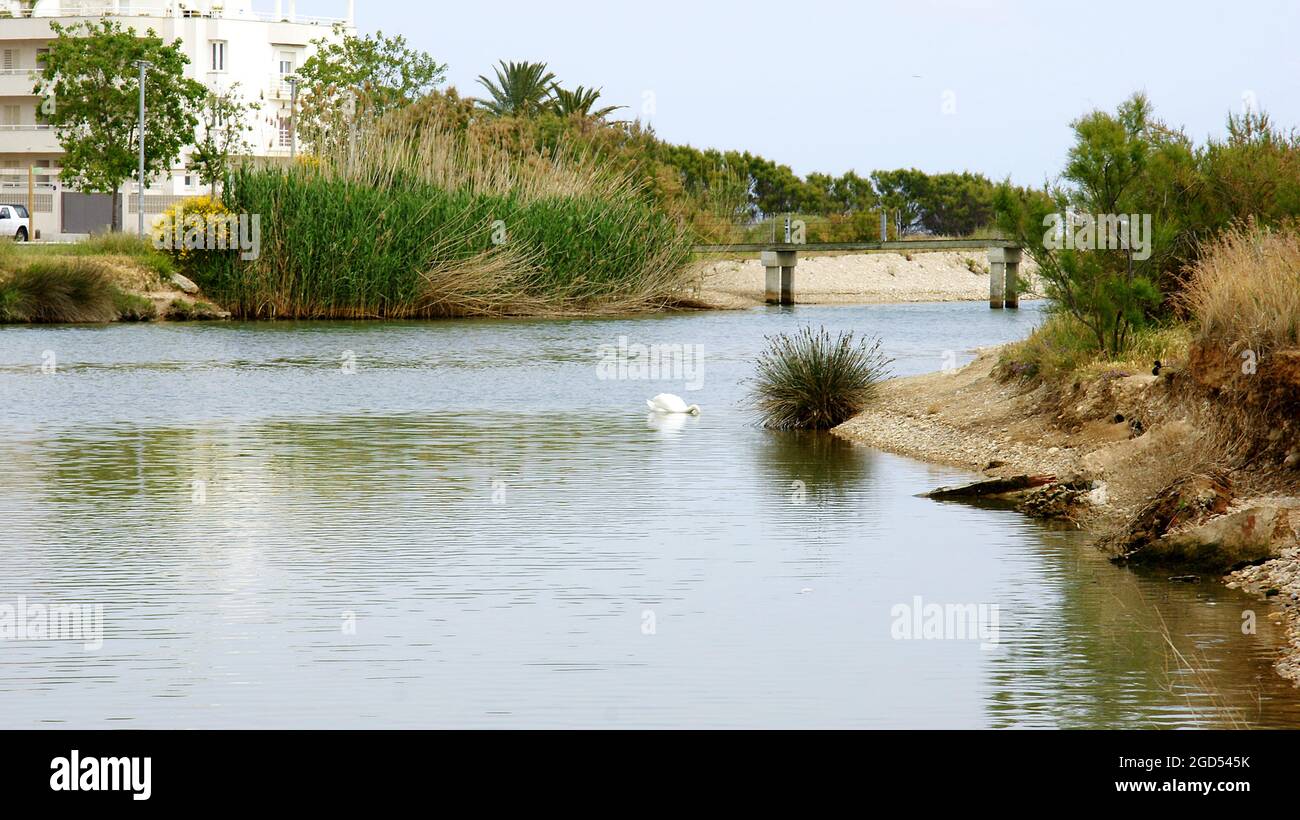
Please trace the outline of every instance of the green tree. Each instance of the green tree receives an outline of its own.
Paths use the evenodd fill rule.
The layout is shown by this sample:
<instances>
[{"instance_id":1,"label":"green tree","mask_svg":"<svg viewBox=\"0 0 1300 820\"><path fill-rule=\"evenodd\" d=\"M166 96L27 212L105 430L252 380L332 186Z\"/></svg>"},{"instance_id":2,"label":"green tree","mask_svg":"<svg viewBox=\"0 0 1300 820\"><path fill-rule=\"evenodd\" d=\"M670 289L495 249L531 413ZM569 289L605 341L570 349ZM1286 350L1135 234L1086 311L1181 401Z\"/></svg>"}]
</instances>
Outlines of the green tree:
<instances>
[{"instance_id":1,"label":"green tree","mask_svg":"<svg viewBox=\"0 0 1300 820\"><path fill-rule=\"evenodd\" d=\"M852 214L877 209L878 199L870 181L860 176L853 171L848 171L832 183L831 194L836 207L841 214Z\"/></svg>"},{"instance_id":2,"label":"green tree","mask_svg":"<svg viewBox=\"0 0 1300 820\"><path fill-rule=\"evenodd\" d=\"M374 35L348 35L336 26L334 39L315 39L316 52L300 67L301 95L297 127L304 140L319 152L340 144L351 127L350 119L362 123L407 106L426 95L445 81L447 66L438 62L426 53L409 47L402 36L386 37L381 30Z\"/></svg>"},{"instance_id":3,"label":"green tree","mask_svg":"<svg viewBox=\"0 0 1300 820\"><path fill-rule=\"evenodd\" d=\"M563 117L575 116L582 119L591 119L602 120L614 111L624 108L626 106L606 106L592 110L601 95L601 89L587 89L580 85L571 91L562 88L557 85L552 88L553 100L553 111Z\"/></svg>"},{"instance_id":4,"label":"green tree","mask_svg":"<svg viewBox=\"0 0 1300 820\"><path fill-rule=\"evenodd\" d=\"M1170 168L1180 163L1179 156L1189 156L1185 139L1154 119L1147 99L1139 93L1122 104L1114 114L1095 110L1072 123L1076 141L1068 152L1063 184L1040 191L1018 191L1006 182L994 196L999 227L1020 242L1037 264L1050 298L1089 330L1101 352L1113 357L1124 351L1132 329L1144 323L1161 300L1154 275L1163 257L1156 253L1139 256L1133 242L1121 248L1102 247L1098 219L1134 215L1150 214L1153 234L1144 238L1153 250L1169 244L1171 232L1178 230L1168 210L1151 196L1160 178L1151 172L1159 166ZM1076 224L1075 214L1084 215L1082 224Z\"/></svg>"},{"instance_id":5,"label":"green tree","mask_svg":"<svg viewBox=\"0 0 1300 820\"><path fill-rule=\"evenodd\" d=\"M929 175L920 203L921 210L920 221L925 230L933 234L948 236L969 236L977 230L991 225L993 221L993 208L994 184L983 175L965 172Z\"/></svg>"},{"instance_id":6,"label":"green tree","mask_svg":"<svg viewBox=\"0 0 1300 820\"><path fill-rule=\"evenodd\" d=\"M495 69L496 81L480 75L478 81L488 92L491 98L478 101L484 109L498 116L534 116L550 108L556 83L556 77L543 62L508 62L503 60Z\"/></svg>"},{"instance_id":7,"label":"green tree","mask_svg":"<svg viewBox=\"0 0 1300 820\"><path fill-rule=\"evenodd\" d=\"M892 212L896 229L900 238L909 232L916 231L922 227L920 221L923 211L922 203L928 191L928 178L924 172L916 169L898 169L890 171L875 171L870 175L881 206Z\"/></svg>"},{"instance_id":8,"label":"green tree","mask_svg":"<svg viewBox=\"0 0 1300 820\"><path fill-rule=\"evenodd\" d=\"M113 230L120 230L119 188L137 169L139 74L137 60L147 60L146 88L149 92L145 127L145 168L147 177L171 171L183 147L193 142L197 120L196 111L206 92L203 85L184 76L184 66L189 62L181 49L181 40L167 44L151 29L142 36L114 21L104 20L64 26L56 22L49 23L56 39L52 40L34 92L48 100L37 111L42 121L52 125L64 150L61 178L65 184L88 191L114 194Z\"/></svg>"},{"instance_id":9,"label":"green tree","mask_svg":"<svg viewBox=\"0 0 1300 820\"><path fill-rule=\"evenodd\" d=\"M198 174L200 181L213 186L214 192L217 185L229 172L232 157L251 154L252 148L247 139L247 115L259 108L260 104L245 102L238 90L238 82L223 91L207 93L202 110L202 134L190 154L188 168Z\"/></svg>"}]
</instances>

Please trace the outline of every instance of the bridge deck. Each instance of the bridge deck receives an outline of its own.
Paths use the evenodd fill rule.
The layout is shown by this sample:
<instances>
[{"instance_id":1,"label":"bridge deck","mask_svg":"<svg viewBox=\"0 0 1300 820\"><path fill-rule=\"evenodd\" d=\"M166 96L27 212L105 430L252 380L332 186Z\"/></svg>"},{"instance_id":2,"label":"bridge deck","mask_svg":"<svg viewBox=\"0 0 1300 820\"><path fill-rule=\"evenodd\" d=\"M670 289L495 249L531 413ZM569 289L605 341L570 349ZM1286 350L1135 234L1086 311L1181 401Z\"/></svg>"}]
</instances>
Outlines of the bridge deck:
<instances>
[{"instance_id":1,"label":"bridge deck","mask_svg":"<svg viewBox=\"0 0 1300 820\"><path fill-rule=\"evenodd\" d=\"M877 242L842 242L797 244L787 243L746 243L715 245L697 245L692 249L698 253L718 253L741 252L786 251L812 252L817 251L935 251L984 250L991 248L1018 248L1018 243L1001 239L918 239L912 240Z\"/></svg>"}]
</instances>

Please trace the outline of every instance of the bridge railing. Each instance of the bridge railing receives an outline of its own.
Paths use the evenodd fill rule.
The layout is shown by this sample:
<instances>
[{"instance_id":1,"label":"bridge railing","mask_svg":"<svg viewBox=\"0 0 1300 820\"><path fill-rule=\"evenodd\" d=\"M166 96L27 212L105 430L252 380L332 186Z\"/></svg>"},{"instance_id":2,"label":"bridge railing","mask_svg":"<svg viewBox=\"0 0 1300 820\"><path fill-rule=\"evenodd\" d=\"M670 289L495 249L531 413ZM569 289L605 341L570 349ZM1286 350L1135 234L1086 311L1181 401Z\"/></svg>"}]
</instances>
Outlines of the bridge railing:
<instances>
[{"instance_id":1,"label":"bridge railing","mask_svg":"<svg viewBox=\"0 0 1300 820\"><path fill-rule=\"evenodd\" d=\"M696 214L691 218L700 246L730 246L740 249L752 249L758 246L797 245L829 249L860 250L894 249L888 244L895 242L914 243L912 249L973 249L1006 245L988 228L971 236L934 236L918 230L901 230L892 212L876 210L826 215L791 213L767 215L759 219L747 220Z\"/></svg>"}]
</instances>

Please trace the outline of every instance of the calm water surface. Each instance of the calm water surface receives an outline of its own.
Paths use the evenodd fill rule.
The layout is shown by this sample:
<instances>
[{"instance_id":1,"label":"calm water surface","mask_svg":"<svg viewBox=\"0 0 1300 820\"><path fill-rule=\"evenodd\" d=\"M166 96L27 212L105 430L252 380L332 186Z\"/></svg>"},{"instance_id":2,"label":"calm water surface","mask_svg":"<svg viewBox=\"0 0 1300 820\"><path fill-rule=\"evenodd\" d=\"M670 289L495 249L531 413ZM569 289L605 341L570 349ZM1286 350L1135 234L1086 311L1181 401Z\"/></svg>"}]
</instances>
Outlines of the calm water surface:
<instances>
[{"instance_id":1,"label":"calm water surface","mask_svg":"<svg viewBox=\"0 0 1300 820\"><path fill-rule=\"evenodd\" d=\"M994 312L975 304L773 309L609 320L0 328L0 603L101 603L106 641L97 651L73 641L0 640L0 727L103 727L565 727L1100 727L1300 725L1300 695L1270 671L1282 639L1260 603L1214 583L1180 584L1111 567L1076 533L1048 527L1010 512L931 502L915 494L971 476L827 438L760 431L740 404L764 336L810 323L882 334L897 374L934 370L978 347L1025 336L1038 311ZM892 639L892 607L922 601L998 605L1000 642ZM703 357L698 383L601 379L598 347L628 343L698 345ZM704 406L699 418L648 418L643 400L667 390ZM1258 611L1258 635L1241 634L1245 609Z\"/></svg>"}]
</instances>

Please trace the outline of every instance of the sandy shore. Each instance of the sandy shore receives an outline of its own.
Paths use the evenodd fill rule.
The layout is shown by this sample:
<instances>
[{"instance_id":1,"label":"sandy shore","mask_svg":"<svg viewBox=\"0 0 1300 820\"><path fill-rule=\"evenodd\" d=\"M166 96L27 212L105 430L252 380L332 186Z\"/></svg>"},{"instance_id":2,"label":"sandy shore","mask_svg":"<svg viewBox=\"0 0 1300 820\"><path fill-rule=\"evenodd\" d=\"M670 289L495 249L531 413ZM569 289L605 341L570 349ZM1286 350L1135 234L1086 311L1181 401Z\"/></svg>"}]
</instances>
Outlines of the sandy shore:
<instances>
[{"instance_id":1,"label":"sandy shore","mask_svg":"<svg viewBox=\"0 0 1300 820\"><path fill-rule=\"evenodd\" d=\"M911 253L911 259L897 253L832 254L800 257L795 273L795 303L814 304L848 304L938 301L976 301L988 299L989 283L987 255L983 252L958 252L937 251ZM711 261L701 264L698 299L719 307L742 308L764 303L765 272L756 254L752 259ZM1021 266L1022 277L1026 278L1021 298L1036 298L1041 292L1032 261L1027 259Z\"/></svg>"}]
</instances>

